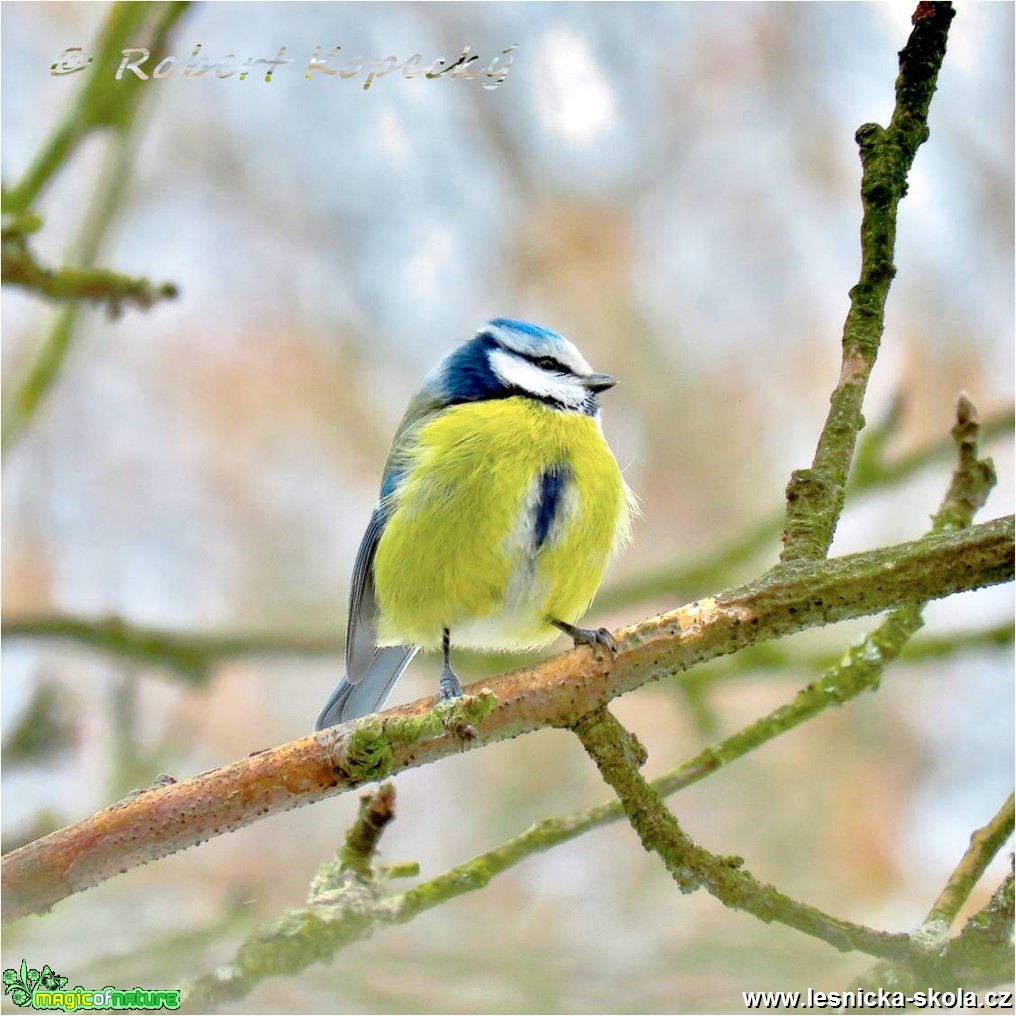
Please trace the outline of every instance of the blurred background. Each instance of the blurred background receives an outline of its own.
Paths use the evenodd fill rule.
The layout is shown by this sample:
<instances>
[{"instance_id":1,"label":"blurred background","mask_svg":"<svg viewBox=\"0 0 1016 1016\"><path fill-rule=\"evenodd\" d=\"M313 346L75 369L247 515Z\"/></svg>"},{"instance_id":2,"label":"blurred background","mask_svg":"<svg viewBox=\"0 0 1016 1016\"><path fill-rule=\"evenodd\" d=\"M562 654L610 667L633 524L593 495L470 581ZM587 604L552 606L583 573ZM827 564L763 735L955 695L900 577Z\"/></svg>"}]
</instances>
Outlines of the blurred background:
<instances>
[{"instance_id":1,"label":"blurred background","mask_svg":"<svg viewBox=\"0 0 1016 1016\"><path fill-rule=\"evenodd\" d=\"M374 499L387 444L410 395L437 359L494 315L533 320L564 333L622 383L604 399L604 429L643 507L633 546L614 562L590 621L619 626L759 574L778 557L781 501L791 469L809 464L839 368L839 334L859 265L858 125L888 121L910 4L196 3L176 23L170 54L294 59L272 76L148 80L98 264L180 286L179 298L112 320L100 310L81 311L61 376L3 462L3 617L109 618L178 634L264 637L307 653L234 655L184 671L45 638L8 637L3 644L4 849L88 814L166 772L180 779L307 733L341 669L340 640L351 564ZM894 666L880 689L777 740L671 800L687 831L711 851L741 854L755 875L835 915L891 931L919 924L977 828L994 814L1013 784L1012 590L1005 586L930 605L921 642L940 651ZM343 951L333 964L261 985L235 1012L680 1012L740 1010L742 990L839 989L871 963L726 909L702 892L684 898L627 826L617 824L525 862L477 892ZM961 388L996 425L986 446L1001 480L981 519L1012 512L1013 240L1013 6L961 5L901 218L885 336L865 410L870 429L898 410L885 454L892 463L947 439ZM355 817L356 794L255 824L103 884L6 931L2 966L47 963L78 985L172 987L228 961L245 933L304 901L309 881ZM418 861L426 879L548 817L596 804L609 794L573 736L547 731L397 776L397 819L383 837L382 862ZM738 657L623 698L615 709L647 745L652 777L787 700L875 622L872 618L787 639L778 662ZM3 4L3 183L15 184L93 73L50 76L49 67L69 45L93 52L107 4ZM895 484L873 486L850 499L832 553L854 552L921 536L946 487L953 460L945 454ZM94 202L111 140L92 134L35 205L45 224L32 243L43 264L63 264ZM455 60L466 45L483 66L514 44L509 75L495 90L466 79L304 77L310 54ZM11 396L58 313L33 294L4 289L4 397ZM434 693L438 664L421 657L391 702ZM982 906L1006 867L998 858L969 905ZM651 576L680 572L662 594L639 593ZM508 664L472 659L462 678Z\"/></svg>"}]
</instances>

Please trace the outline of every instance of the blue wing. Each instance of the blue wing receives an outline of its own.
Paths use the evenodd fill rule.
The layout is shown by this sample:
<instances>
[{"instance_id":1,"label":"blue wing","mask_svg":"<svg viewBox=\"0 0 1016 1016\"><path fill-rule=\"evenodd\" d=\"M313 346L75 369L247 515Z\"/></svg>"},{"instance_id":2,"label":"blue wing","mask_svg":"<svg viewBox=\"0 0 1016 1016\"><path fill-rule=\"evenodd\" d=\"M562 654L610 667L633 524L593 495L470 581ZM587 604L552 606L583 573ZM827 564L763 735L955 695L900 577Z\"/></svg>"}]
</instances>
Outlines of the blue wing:
<instances>
[{"instance_id":1,"label":"blue wing","mask_svg":"<svg viewBox=\"0 0 1016 1016\"><path fill-rule=\"evenodd\" d=\"M355 563L351 583L345 654L346 674L336 687L314 725L316 730L375 712L383 705L395 683L417 651L416 646L377 647L378 608L374 584L373 561L388 515L383 501L374 510L360 546Z\"/></svg>"},{"instance_id":2,"label":"blue wing","mask_svg":"<svg viewBox=\"0 0 1016 1016\"><path fill-rule=\"evenodd\" d=\"M372 515L358 552L351 582L346 648L346 676L339 682L314 725L316 730L375 712L383 705L395 683L419 649L415 646L377 647L378 607L374 583L373 564L378 544L394 506L400 481L410 466L416 431L445 406L449 400L439 390L439 378L436 374L411 401L393 439L383 473L379 502Z\"/></svg>"}]
</instances>

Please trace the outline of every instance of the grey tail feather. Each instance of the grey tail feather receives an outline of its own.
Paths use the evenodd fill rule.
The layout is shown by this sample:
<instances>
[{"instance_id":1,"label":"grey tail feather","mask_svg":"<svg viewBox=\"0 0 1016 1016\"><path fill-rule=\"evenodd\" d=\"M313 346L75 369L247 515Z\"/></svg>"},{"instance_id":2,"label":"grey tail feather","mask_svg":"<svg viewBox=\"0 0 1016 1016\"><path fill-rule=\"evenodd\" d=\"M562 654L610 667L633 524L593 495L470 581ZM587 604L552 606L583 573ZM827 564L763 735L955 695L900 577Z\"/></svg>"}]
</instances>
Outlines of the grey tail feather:
<instances>
[{"instance_id":1,"label":"grey tail feather","mask_svg":"<svg viewBox=\"0 0 1016 1016\"><path fill-rule=\"evenodd\" d=\"M387 699L396 682L417 652L417 646L394 646L376 650L373 660L362 681L352 685L344 676L339 682L316 721L315 730L321 730L330 726L373 713L379 710Z\"/></svg>"}]
</instances>

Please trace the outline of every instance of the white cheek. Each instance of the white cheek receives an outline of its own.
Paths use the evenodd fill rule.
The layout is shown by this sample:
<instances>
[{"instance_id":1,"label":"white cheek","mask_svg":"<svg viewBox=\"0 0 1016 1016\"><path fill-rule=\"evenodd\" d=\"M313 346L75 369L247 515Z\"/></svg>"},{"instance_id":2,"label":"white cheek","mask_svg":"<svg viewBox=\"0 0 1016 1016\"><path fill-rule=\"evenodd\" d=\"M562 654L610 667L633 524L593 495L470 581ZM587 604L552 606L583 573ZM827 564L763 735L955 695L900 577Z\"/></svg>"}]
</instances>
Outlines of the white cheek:
<instances>
[{"instance_id":1,"label":"white cheek","mask_svg":"<svg viewBox=\"0 0 1016 1016\"><path fill-rule=\"evenodd\" d=\"M563 404L577 408L584 402L588 394L584 387L575 379L564 377L556 377L541 370L533 364L513 356L500 350L495 350L490 357L491 366L499 378L507 384L537 396L550 398Z\"/></svg>"}]
</instances>

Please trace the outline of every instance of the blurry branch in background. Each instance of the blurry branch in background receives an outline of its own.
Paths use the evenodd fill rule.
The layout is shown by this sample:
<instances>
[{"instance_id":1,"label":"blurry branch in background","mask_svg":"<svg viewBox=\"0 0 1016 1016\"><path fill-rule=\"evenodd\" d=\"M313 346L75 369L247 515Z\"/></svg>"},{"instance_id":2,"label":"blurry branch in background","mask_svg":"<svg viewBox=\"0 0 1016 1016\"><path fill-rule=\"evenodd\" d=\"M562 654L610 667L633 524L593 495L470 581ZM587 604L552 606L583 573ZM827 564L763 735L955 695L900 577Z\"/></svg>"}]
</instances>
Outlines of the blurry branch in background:
<instances>
[{"instance_id":1,"label":"blurry branch in background","mask_svg":"<svg viewBox=\"0 0 1016 1016\"><path fill-rule=\"evenodd\" d=\"M687 561L621 582L615 582L598 594L595 605L598 610L612 611L650 598L683 594L693 595L701 589L719 586L731 580L737 567L747 563L777 544L785 511L776 510L748 527L743 533L714 549L698 561ZM878 492L901 483L923 469L947 459L953 450L953 443L948 436L930 442L923 447L897 458L887 458L885 451L888 439L896 432L900 419L901 400L897 398L884 422L864 432L858 442L857 456L848 490L852 498ZM999 437L1012 438L1014 418L1014 406L988 416L981 425L980 436L983 442Z\"/></svg>"},{"instance_id":2,"label":"blurry branch in background","mask_svg":"<svg viewBox=\"0 0 1016 1016\"><path fill-rule=\"evenodd\" d=\"M59 683L44 677L36 689L25 711L4 737L2 747L2 766L13 768L45 762L52 762L60 751L72 749L74 742L74 727L69 715L66 692Z\"/></svg>"},{"instance_id":3,"label":"blurry branch in background","mask_svg":"<svg viewBox=\"0 0 1016 1016\"><path fill-rule=\"evenodd\" d=\"M224 660L246 656L341 656L345 645L342 632L314 637L283 633L235 634L194 634L138 625L116 616L93 619L55 615L28 615L3 619L0 629L3 639L65 640L133 662L167 670L189 684L204 685L211 679L211 670ZM596 609L608 613L647 599L693 593L729 582L736 568L775 544L782 514L781 510L752 525L740 536L718 547L697 562L679 564L608 587L596 598ZM946 458L955 445L948 435L898 459L884 459L886 438L894 432L900 415L894 410L884 423L863 433L849 493L856 496L883 490ZM909 646L904 658L913 659L953 654L969 647L1008 644L1012 639L1011 625L934 639L926 638ZM768 644L748 651L749 656L739 658L737 669L742 672L746 666L781 668L793 665L820 670L834 662L826 655L816 658L800 658L782 647ZM980 441L1012 435L1013 413L1012 407L987 417L980 426Z\"/></svg>"},{"instance_id":4,"label":"blurry branch in background","mask_svg":"<svg viewBox=\"0 0 1016 1016\"><path fill-rule=\"evenodd\" d=\"M69 640L126 660L167 669L187 683L202 686L208 683L212 666L225 659L251 655L297 656L341 655L345 639L337 633L334 637L304 637L293 635L210 635L178 633L131 624L116 616L93 620L54 616L27 616L2 622L3 639L22 637L37 639Z\"/></svg>"},{"instance_id":5,"label":"blurry branch in background","mask_svg":"<svg viewBox=\"0 0 1016 1016\"><path fill-rule=\"evenodd\" d=\"M162 857L275 813L308 804L402 770L548 726L569 726L621 694L765 640L1013 579L1014 519L1010 516L955 532L940 533L909 543L844 557L777 568L754 582L649 619L615 634L619 652L613 661L596 657L588 647L469 686L465 697L435 707L431 697L349 724L333 727L171 786L146 791L3 857L4 920L38 911L141 863ZM472 727L466 741L456 732Z\"/></svg>"},{"instance_id":6,"label":"blurry branch in background","mask_svg":"<svg viewBox=\"0 0 1016 1016\"><path fill-rule=\"evenodd\" d=\"M907 177L919 147L929 137L927 118L945 51L949 27L955 11L950 3L921 1L913 16L913 31L900 55L895 107L888 129L872 123L861 125L856 134L862 165L861 271L859 281L850 291L851 305L843 328L841 372L810 469L795 470L788 485L782 561L814 560L827 555L845 500L847 480L858 434L864 425L861 409L871 371L875 363L884 327L884 308L895 269L893 262L899 202L907 192Z\"/></svg>"},{"instance_id":7,"label":"blurry branch in background","mask_svg":"<svg viewBox=\"0 0 1016 1016\"><path fill-rule=\"evenodd\" d=\"M55 174L65 166L80 144L91 131L107 127L122 131L131 128L144 89L142 81L132 74L117 82L107 69L119 65L122 50L138 44L139 39L146 37L151 41L145 45L157 53L164 47L168 33L189 4L185 2L132 3L121 0L113 5L96 46L96 58L92 66L84 71L87 79L76 101L39 151L21 181L4 196L3 211L8 214L20 214L28 211Z\"/></svg>"},{"instance_id":8,"label":"blurry branch in background","mask_svg":"<svg viewBox=\"0 0 1016 1016\"><path fill-rule=\"evenodd\" d=\"M147 309L162 299L175 298L178 289L171 282L155 285L145 278L135 278L103 269L89 269L63 268L55 270L43 267L36 260L29 248L24 233L4 231L0 281L34 291L51 300L59 302L87 301L106 304L112 317L118 317L125 304Z\"/></svg>"},{"instance_id":9,"label":"blurry branch in background","mask_svg":"<svg viewBox=\"0 0 1016 1016\"><path fill-rule=\"evenodd\" d=\"M115 3L98 44L98 64L84 72L89 77L73 107L37 155L19 185L3 193L2 280L34 289L51 298L65 300L104 300L115 313L123 302L150 303L152 299L175 295L176 289L167 283L154 291L146 281L95 269L105 235L123 202L133 158L133 141L143 82L130 74L121 81L99 69L118 65L121 50L137 43L139 34L149 40L146 45L156 56L165 51L169 33L188 6L185 2L155 3ZM39 267L28 250L27 236L38 229L40 221L32 206L56 172L65 166L83 139L92 131L104 128L113 131L100 177L68 265L54 272ZM4 456L30 423L40 403L57 378L68 353L80 309L75 302L60 312L23 380L3 406L0 451Z\"/></svg>"}]
</instances>

